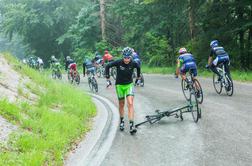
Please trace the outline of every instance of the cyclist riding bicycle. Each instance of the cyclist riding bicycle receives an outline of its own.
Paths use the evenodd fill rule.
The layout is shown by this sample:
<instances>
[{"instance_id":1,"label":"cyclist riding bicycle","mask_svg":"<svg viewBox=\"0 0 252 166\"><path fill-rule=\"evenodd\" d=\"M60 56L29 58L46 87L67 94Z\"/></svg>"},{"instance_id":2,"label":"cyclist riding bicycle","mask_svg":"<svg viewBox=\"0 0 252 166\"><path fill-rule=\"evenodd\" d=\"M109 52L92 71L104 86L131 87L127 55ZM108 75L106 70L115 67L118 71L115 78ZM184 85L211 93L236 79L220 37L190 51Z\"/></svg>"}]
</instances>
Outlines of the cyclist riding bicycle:
<instances>
[{"instance_id":1,"label":"cyclist riding bicycle","mask_svg":"<svg viewBox=\"0 0 252 166\"><path fill-rule=\"evenodd\" d=\"M71 77L72 79L73 77L73 73L76 73L77 69L77 67L76 62L72 59L69 57L71 56L67 56L66 59L65 66L65 70L67 70L65 71L70 70L68 71Z\"/></svg>"},{"instance_id":2,"label":"cyclist riding bicycle","mask_svg":"<svg viewBox=\"0 0 252 166\"><path fill-rule=\"evenodd\" d=\"M128 116L130 127L130 133L133 134L137 131L134 125L134 110L133 106L134 92L134 88L132 76L134 68L137 68L137 78L140 79L140 68L138 64L134 61L132 59L132 48L127 47L122 50L123 59L121 59L114 61L110 63L106 66L105 70L108 86L108 87L111 86L110 76L109 73L109 69L112 67L116 67L117 71L116 80L115 86L116 84L116 90L119 103L120 123L120 130L123 131L124 129L124 111L125 97L126 97L128 109Z\"/></svg>"},{"instance_id":3,"label":"cyclist riding bicycle","mask_svg":"<svg viewBox=\"0 0 252 166\"><path fill-rule=\"evenodd\" d=\"M192 71L193 77L196 77L197 75L197 68L195 60L192 54L187 52L186 48L180 48L179 51L179 56L177 60L177 64L176 73L175 72L176 78L177 78L180 73L182 79L185 80L186 80L186 73L190 70Z\"/></svg>"},{"instance_id":4,"label":"cyclist riding bicycle","mask_svg":"<svg viewBox=\"0 0 252 166\"><path fill-rule=\"evenodd\" d=\"M84 69L87 69L87 75L90 76L88 75L93 74L94 76L95 72L95 68L96 70L94 63L93 64L94 61L89 60L91 59L85 58L83 64L83 77L85 77L86 70Z\"/></svg>"},{"instance_id":5,"label":"cyclist riding bicycle","mask_svg":"<svg viewBox=\"0 0 252 166\"><path fill-rule=\"evenodd\" d=\"M226 51L225 51L223 47L219 46L219 44L217 40L214 40L210 42L211 52L208 59L208 65L207 63L206 67L211 69L212 71L218 75L218 81L220 81L222 80L222 76L220 74L217 70L216 67L221 63L223 63L225 70L228 75L230 74L229 67L229 56Z\"/></svg>"},{"instance_id":6,"label":"cyclist riding bicycle","mask_svg":"<svg viewBox=\"0 0 252 166\"><path fill-rule=\"evenodd\" d=\"M105 52L105 53L103 57L103 64L105 64L109 62L113 61L113 56L110 54L109 53L106 49Z\"/></svg>"},{"instance_id":7,"label":"cyclist riding bicycle","mask_svg":"<svg viewBox=\"0 0 252 166\"><path fill-rule=\"evenodd\" d=\"M139 66L140 68L141 66L141 61L139 55L138 56L137 51L136 53L134 49L132 49L132 53L133 51L132 56L133 61L135 61ZM142 80L137 80L136 78L135 82L135 86L136 85L144 84L140 81Z\"/></svg>"},{"instance_id":8,"label":"cyclist riding bicycle","mask_svg":"<svg viewBox=\"0 0 252 166\"><path fill-rule=\"evenodd\" d=\"M58 58L57 60L54 55L52 56L51 57L51 58L49 62L50 64L50 68L53 68L51 69L56 70L57 64L59 64Z\"/></svg>"},{"instance_id":9,"label":"cyclist riding bicycle","mask_svg":"<svg viewBox=\"0 0 252 166\"><path fill-rule=\"evenodd\" d=\"M37 59L37 67L38 69L43 68L44 62L43 61L39 56Z\"/></svg>"}]
</instances>

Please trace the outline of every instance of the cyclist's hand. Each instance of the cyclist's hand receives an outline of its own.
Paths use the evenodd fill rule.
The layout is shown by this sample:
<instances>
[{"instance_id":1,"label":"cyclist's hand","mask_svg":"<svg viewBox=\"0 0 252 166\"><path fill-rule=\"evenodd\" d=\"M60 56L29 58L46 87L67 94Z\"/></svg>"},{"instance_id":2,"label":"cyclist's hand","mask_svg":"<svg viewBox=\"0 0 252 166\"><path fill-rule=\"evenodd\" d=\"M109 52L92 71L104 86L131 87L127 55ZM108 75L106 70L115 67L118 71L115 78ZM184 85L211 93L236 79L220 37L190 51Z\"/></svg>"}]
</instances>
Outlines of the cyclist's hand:
<instances>
[{"instance_id":1,"label":"cyclist's hand","mask_svg":"<svg viewBox=\"0 0 252 166\"><path fill-rule=\"evenodd\" d=\"M138 78L137 83L137 85L140 85L141 83L141 79Z\"/></svg>"},{"instance_id":2,"label":"cyclist's hand","mask_svg":"<svg viewBox=\"0 0 252 166\"><path fill-rule=\"evenodd\" d=\"M109 86L110 88L112 84L110 80L108 78L107 83L107 89Z\"/></svg>"},{"instance_id":3,"label":"cyclist's hand","mask_svg":"<svg viewBox=\"0 0 252 166\"><path fill-rule=\"evenodd\" d=\"M209 69L209 65L207 63L205 67L207 69Z\"/></svg>"}]
</instances>

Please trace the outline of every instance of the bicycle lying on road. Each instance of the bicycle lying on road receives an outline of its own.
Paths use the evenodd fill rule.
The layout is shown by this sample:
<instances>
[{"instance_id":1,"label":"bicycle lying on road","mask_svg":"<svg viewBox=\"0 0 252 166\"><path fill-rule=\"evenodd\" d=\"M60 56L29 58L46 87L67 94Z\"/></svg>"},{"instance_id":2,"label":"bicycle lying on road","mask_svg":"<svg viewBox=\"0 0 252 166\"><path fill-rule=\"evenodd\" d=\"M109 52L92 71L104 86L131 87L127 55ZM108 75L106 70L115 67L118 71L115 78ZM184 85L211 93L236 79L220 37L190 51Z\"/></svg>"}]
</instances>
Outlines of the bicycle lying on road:
<instances>
[{"instance_id":1,"label":"bicycle lying on road","mask_svg":"<svg viewBox=\"0 0 252 166\"><path fill-rule=\"evenodd\" d=\"M190 76L187 75L185 80L182 79L181 83L182 91L187 101L188 100L189 100L192 93L195 93L196 96L199 104L202 104L203 102L203 91L200 84L198 80L192 76L192 72L193 71L189 70L189 74Z\"/></svg>"},{"instance_id":2,"label":"bicycle lying on road","mask_svg":"<svg viewBox=\"0 0 252 166\"><path fill-rule=\"evenodd\" d=\"M217 68L216 68L218 72L219 72L222 77L222 79L219 79L218 75L214 73L213 76L213 85L215 90L218 94L222 94L221 93L224 86L226 92L228 96L232 96L233 94L234 89L233 82L231 76L231 75L226 72L225 67L223 63L219 63L221 64L217 65Z\"/></svg>"},{"instance_id":3,"label":"bicycle lying on road","mask_svg":"<svg viewBox=\"0 0 252 166\"><path fill-rule=\"evenodd\" d=\"M165 111L155 110L156 114L150 115L145 116L146 120L142 122L135 125L136 128L143 124L148 123L152 124L156 123L162 119L162 118L167 117L174 116L175 118L179 118L182 120L184 119L183 116L184 113L191 113L194 122L197 123L198 121L201 117L201 108L199 107L197 98L195 93L193 92L194 93L190 93L190 97L188 101L187 105L179 108L172 109L172 110Z\"/></svg>"}]
</instances>

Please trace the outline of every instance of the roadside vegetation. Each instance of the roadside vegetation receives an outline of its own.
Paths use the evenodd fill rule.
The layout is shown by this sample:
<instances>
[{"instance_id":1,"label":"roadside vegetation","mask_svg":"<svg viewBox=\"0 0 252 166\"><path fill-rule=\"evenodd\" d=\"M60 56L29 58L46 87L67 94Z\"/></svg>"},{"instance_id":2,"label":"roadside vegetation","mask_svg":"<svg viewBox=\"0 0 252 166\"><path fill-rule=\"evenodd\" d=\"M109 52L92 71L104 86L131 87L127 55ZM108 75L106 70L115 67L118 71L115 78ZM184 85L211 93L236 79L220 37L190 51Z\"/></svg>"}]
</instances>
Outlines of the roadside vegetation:
<instances>
[{"instance_id":1,"label":"roadside vegetation","mask_svg":"<svg viewBox=\"0 0 252 166\"><path fill-rule=\"evenodd\" d=\"M37 101L27 102L11 103L6 99L0 101L0 115L19 127L19 131L12 133L12 134L7 144L0 145L0 165L63 165L63 160L66 154L76 142L81 139L90 128L90 119L96 114L95 105L91 102L91 98L85 94L79 91L73 86L65 84L49 79L48 75L39 73L34 70L23 65L10 55L6 54L4 56L13 67L22 75L30 78L31 82L26 84L26 87L37 96ZM22 95L22 89L18 89L19 95Z\"/></svg>"},{"instance_id":2,"label":"roadside vegetation","mask_svg":"<svg viewBox=\"0 0 252 166\"><path fill-rule=\"evenodd\" d=\"M152 67L145 65L143 65L142 68L141 67L143 73L154 74L174 74L175 72L175 66L173 67ZM247 71L231 70L231 73L233 80L244 82L252 82L252 73L251 71ZM198 72L198 76L203 77L205 77L212 78L213 74L212 72L206 69L200 69L199 67Z\"/></svg>"}]
</instances>

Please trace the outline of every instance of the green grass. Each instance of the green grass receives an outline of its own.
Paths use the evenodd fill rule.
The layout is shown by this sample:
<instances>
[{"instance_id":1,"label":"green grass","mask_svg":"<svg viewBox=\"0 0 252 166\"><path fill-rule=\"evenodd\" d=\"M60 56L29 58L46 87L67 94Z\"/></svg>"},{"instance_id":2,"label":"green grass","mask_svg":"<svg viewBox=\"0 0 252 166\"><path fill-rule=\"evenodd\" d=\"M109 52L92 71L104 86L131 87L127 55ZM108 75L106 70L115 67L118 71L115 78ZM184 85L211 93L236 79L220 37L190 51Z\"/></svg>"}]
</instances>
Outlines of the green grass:
<instances>
[{"instance_id":1,"label":"green grass","mask_svg":"<svg viewBox=\"0 0 252 166\"><path fill-rule=\"evenodd\" d=\"M154 74L174 74L175 72L175 67L150 67L143 65L141 69L143 73ZM252 82L252 71L247 71L249 72L236 70L231 70L231 75L233 79L234 80L244 82ZM198 76L203 77L207 77L212 78L213 73L208 70L204 69L198 69Z\"/></svg>"},{"instance_id":2,"label":"green grass","mask_svg":"<svg viewBox=\"0 0 252 166\"><path fill-rule=\"evenodd\" d=\"M19 126L20 130L17 132L12 133L7 145L0 145L0 165L30 165L34 166L39 165L63 165L63 160L67 151L69 151L74 143L80 139L90 128L90 118L96 114L95 105L91 102L91 98L74 87L72 86L48 79L48 75L39 73L25 66L22 66L16 59L9 55L5 55L5 57L21 74L29 77L34 83L30 83L25 86L38 96L38 100L32 104L26 102L16 103L10 103L6 100L0 100L0 115L4 117L13 123Z\"/></svg>"}]
</instances>

